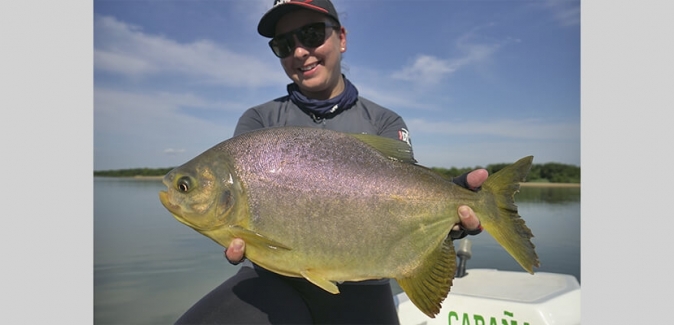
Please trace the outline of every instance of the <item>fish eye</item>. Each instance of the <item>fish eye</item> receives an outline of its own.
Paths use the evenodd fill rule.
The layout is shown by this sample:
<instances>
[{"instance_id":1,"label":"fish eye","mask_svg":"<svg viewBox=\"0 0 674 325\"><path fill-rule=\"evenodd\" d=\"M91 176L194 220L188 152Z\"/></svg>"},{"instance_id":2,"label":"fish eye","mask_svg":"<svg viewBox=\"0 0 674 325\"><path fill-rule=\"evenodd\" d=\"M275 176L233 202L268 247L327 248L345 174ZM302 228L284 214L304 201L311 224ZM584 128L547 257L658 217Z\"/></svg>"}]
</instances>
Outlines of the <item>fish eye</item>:
<instances>
[{"instance_id":1,"label":"fish eye","mask_svg":"<svg viewBox=\"0 0 674 325\"><path fill-rule=\"evenodd\" d=\"M186 176L182 177L177 181L177 189L181 192L185 193L189 191L191 188L192 183L190 178Z\"/></svg>"}]
</instances>

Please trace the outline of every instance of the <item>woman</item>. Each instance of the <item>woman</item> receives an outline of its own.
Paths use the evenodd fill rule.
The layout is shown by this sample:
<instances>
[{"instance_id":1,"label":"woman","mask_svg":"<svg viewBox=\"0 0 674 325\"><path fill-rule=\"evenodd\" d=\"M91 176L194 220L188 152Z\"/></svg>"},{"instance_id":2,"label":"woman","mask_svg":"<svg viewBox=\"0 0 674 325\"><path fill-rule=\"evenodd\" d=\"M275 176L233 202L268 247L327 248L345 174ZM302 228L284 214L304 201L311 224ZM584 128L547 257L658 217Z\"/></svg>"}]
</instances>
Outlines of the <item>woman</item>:
<instances>
[{"instance_id":1,"label":"woman","mask_svg":"<svg viewBox=\"0 0 674 325\"><path fill-rule=\"evenodd\" d=\"M305 126L330 129L344 132L375 134L407 142L411 147L408 130L402 118L395 113L358 95L358 90L341 73L341 56L347 49L346 30L341 24L334 7L329 0L300 1L276 0L274 6L262 17L257 30L263 36L271 38L269 44L274 54L278 57L285 72L292 81L287 87L288 95L249 109L240 117L234 136L256 129L278 126ZM291 278L278 275L245 260L239 272L204 297L182 316L177 323L356 323L397 324L398 320L389 279L340 283L340 294L333 295L301 278ZM478 219L469 207L463 206L458 210L463 227L456 225L449 235L459 239L467 234L478 234L481 230ZM455 183L476 190L487 178L487 170L481 169L454 179ZM244 260L245 243L238 238L224 252L230 263L237 264Z\"/></svg>"}]
</instances>

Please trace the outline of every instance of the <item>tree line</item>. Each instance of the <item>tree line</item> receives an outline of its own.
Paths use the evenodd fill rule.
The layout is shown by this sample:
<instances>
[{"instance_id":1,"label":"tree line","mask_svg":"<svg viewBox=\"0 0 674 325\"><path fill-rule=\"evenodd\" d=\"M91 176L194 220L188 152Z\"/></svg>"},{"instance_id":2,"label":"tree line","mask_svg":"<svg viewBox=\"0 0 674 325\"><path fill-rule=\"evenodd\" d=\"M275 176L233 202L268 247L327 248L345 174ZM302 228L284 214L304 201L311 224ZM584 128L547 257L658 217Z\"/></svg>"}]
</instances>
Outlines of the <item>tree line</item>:
<instances>
[{"instance_id":1,"label":"tree line","mask_svg":"<svg viewBox=\"0 0 674 325\"><path fill-rule=\"evenodd\" d=\"M94 176L109 177L127 177L150 176L162 176L166 174L175 167L168 167L166 168L142 168L124 169L112 170L94 171Z\"/></svg>"},{"instance_id":2,"label":"tree line","mask_svg":"<svg viewBox=\"0 0 674 325\"><path fill-rule=\"evenodd\" d=\"M551 162L542 164L533 164L526 181L531 182L570 183L580 183L580 167L572 165ZM103 177L140 177L163 176L175 167L168 167L166 168L140 168L98 171L94 171L94 176ZM480 166L460 168L453 167L448 169L447 168L433 167L432 170L448 178L455 177L479 168L484 168L488 171L490 175L511 164L509 163L499 163L495 164L490 164L485 167Z\"/></svg>"},{"instance_id":3,"label":"tree line","mask_svg":"<svg viewBox=\"0 0 674 325\"><path fill-rule=\"evenodd\" d=\"M566 183L580 183L581 172L579 166L550 162L551 163L537 164L533 164L525 181L529 182ZM453 167L448 169L446 168L433 167L432 170L446 177L450 178L455 177L479 168L485 168L489 173L491 175L503 168L511 164L512 163L498 163L496 164L490 164L485 167L478 166L474 167L458 168Z\"/></svg>"}]
</instances>

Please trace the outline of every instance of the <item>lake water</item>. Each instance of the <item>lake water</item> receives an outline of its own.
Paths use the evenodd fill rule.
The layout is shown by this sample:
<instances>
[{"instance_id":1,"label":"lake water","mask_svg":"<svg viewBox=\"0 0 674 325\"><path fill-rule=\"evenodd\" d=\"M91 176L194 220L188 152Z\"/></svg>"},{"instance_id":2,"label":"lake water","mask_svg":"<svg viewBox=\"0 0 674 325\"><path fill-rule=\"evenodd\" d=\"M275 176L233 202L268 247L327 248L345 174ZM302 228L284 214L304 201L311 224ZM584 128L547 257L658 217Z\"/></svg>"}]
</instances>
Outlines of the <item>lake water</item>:
<instances>
[{"instance_id":1,"label":"lake water","mask_svg":"<svg viewBox=\"0 0 674 325\"><path fill-rule=\"evenodd\" d=\"M178 222L160 203L157 192L166 188L159 180L149 180L110 178L94 178L94 324L171 324L195 302L238 270L239 266L231 266L223 256L223 248L202 235ZM536 271L564 273L574 275L580 282L580 187L523 187L515 197L521 215L536 237L532 239L542 265ZM468 268L488 268L516 271L523 271L510 255L486 233L471 237L473 257L468 261ZM392 281L395 293L400 292L399 286Z\"/></svg>"}]
</instances>

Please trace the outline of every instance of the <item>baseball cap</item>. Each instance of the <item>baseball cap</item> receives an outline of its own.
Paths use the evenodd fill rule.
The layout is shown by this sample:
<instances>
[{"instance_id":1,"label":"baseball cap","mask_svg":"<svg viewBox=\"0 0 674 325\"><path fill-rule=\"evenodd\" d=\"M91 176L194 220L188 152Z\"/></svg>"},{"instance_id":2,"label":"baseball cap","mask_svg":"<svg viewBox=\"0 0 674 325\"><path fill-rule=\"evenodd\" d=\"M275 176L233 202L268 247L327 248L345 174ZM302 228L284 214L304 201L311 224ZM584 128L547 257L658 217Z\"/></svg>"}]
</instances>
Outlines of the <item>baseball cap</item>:
<instances>
[{"instance_id":1,"label":"baseball cap","mask_svg":"<svg viewBox=\"0 0 674 325\"><path fill-rule=\"evenodd\" d=\"M329 16L339 22L338 16L334 7L330 0L275 0L272 8L264 14L258 25L258 33L263 36L270 38L274 37L276 25L280 18L284 15L292 11L303 8L315 11Z\"/></svg>"}]
</instances>

